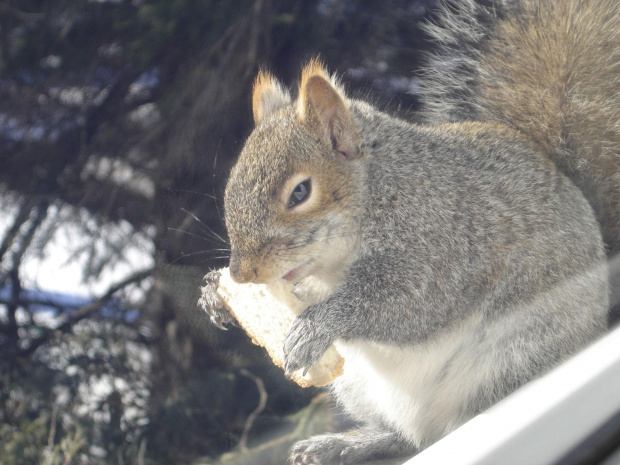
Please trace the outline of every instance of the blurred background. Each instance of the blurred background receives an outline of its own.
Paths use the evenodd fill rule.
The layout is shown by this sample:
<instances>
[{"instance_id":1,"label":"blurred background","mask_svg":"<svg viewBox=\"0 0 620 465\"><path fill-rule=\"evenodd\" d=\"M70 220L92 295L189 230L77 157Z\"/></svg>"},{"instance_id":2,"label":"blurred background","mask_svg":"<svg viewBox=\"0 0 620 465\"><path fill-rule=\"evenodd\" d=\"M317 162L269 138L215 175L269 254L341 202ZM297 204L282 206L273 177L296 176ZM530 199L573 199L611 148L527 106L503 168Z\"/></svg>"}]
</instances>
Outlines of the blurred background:
<instances>
[{"instance_id":1,"label":"blurred background","mask_svg":"<svg viewBox=\"0 0 620 465\"><path fill-rule=\"evenodd\" d=\"M291 441L319 431L347 426L320 390L296 388L240 330L216 331L196 304L203 275L210 269L227 265L226 233L222 223L222 195L228 171L251 129L250 84L262 65L295 89L301 64L318 55L339 75L350 93L409 119L415 119L420 70L430 45L419 25L432 14L433 0L236 0L0 0L0 464L137 464L282 463Z\"/></svg>"}]
</instances>

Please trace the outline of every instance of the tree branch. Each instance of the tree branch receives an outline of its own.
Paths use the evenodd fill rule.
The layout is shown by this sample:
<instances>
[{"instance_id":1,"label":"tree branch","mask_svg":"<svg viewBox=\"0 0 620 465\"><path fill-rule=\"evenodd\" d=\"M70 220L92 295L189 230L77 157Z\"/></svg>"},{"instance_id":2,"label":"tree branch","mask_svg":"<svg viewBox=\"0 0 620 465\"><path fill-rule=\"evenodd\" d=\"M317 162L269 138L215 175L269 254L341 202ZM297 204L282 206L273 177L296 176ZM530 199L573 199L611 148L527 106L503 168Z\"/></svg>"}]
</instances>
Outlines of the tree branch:
<instances>
[{"instance_id":1,"label":"tree branch","mask_svg":"<svg viewBox=\"0 0 620 465\"><path fill-rule=\"evenodd\" d=\"M5 254L11 246L23 224L28 221L33 204L30 198L22 202L14 219L13 223L0 243L0 262L1 262Z\"/></svg>"},{"instance_id":2,"label":"tree branch","mask_svg":"<svg viewBox=\"0 0 620 465\"><path fill-rule=\"evenodd\" d=\"M252 413L248 416L243 432L242 436L239 442L239 448L243 453L248 452L247 441L250 430L256 418L265 408L268 396L262 379L254 375L244 368L240 370L240 374L252 380L256 385L259 392L259 404Z\"/></svg>"},{"instance_id":3,"label":"tree branch","mask_svg":"<svg viewBox=\"0 0 620 465\"><path fill-rule=\"evenodd\" d=\"M112 286L99 298L90 303L79 308L64 322L55 328L46 329L41 336L31 342L29 346L18 353L19 357L28 357L34 353L38 348L47 342L55 335L59 333L66 333L77 323L86 318L99 309L112 298L114 294L128 286L135 283L140 282L151 276L154 270L151 268L134 274Z\"/></svg>"},{"instance_id":4,"label":"tree branch","mask_svg":"<svg viewBox=\"0 0 620 465\"><path fill-rule=\"evenodd\" d=\"M11 296L7 306L8 320L7 334L10 350L17 350L19 338L18 329L19 329L16 317L16 313L21 303L20 299L22 288L19 273L19 267L23 257L32 242L37 230L46 217L48 206L48 202L40 202L33 208L34 214L26 230L23 234L18 248L15 252L12 258L12 266L8 273L11 283ZM14 237L12 243L18 238ZM0 279L1 283L5 279Z\"/></svg>"}]
</instances>

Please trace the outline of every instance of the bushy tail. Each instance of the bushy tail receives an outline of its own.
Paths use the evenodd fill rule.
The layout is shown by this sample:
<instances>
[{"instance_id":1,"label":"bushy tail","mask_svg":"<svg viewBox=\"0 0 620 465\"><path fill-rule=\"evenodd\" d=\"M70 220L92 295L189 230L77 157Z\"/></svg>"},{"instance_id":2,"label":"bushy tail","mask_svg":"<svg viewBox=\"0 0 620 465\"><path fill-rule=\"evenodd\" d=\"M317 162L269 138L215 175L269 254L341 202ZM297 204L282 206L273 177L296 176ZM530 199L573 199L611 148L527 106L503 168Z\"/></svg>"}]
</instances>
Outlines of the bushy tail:
<instances>
[{"instance_id":1,"label":"bushy tail","mask_svg":"<svg viewBox=\"0 0 620 465\"><path fill-rule=\"evenodd\" d=\"M428 28L438 45L438 52L432 57L426 83L426 117L431 123L469 119L500 122L529 135L582 190L592 205L601 223L605 241L611 254L620 252L620 2L616 0L537 0L476 2L470 0L441 5L437 20Z\"/></svg>"}]
</instances>

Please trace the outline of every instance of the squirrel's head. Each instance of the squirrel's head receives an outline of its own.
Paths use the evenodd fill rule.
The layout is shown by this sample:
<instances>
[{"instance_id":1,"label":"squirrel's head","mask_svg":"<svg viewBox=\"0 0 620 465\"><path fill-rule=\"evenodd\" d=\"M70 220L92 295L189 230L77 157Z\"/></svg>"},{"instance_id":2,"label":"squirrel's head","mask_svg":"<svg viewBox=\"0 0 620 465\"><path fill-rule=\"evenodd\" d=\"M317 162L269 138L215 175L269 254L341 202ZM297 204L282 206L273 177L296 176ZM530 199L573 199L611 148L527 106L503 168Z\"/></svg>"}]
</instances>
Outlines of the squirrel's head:
<instances>
[{"instance_id":1,"label":"squirrel's head","mask_svg":"<svg viewBox=\"0 0 620 465\"><path fill-rule=\"evenodd\" d=\"M294 103L286 89L267 72L261 71L255 81L253 92L253 113L256 126L246 143L228 181L225 194L225 220L231 244L230 272L235 281L263 283L282 278L294 282L320 270L328 273L342 264L356 240L356 218L360 211L364 156L360 148L358 133L349 111L349 103L340 87L316 59L303 68L298 98Z\"/></svg>"}]
</instances>

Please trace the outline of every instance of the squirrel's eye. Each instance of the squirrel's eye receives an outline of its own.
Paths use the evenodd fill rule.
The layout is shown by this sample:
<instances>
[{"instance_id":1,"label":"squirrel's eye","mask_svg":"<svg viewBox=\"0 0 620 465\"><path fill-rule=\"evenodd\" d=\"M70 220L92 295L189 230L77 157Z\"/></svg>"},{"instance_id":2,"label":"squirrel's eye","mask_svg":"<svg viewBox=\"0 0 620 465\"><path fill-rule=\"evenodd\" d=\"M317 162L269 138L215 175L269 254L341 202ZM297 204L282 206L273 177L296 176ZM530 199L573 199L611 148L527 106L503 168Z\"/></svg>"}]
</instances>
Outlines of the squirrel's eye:
<instances>
[{"instance_id":1,"label":"squirrel's eye","mask_svg":"<svg viewBox=\"0 0 620 465\"><path fill-rule=\"evenodd\" d=\"M290 197L289 201L288 208L292 208L305 200L309 196L310 192L310 180L308 179L298 184L294 189Z\"/></svg>"}]
</instances>

